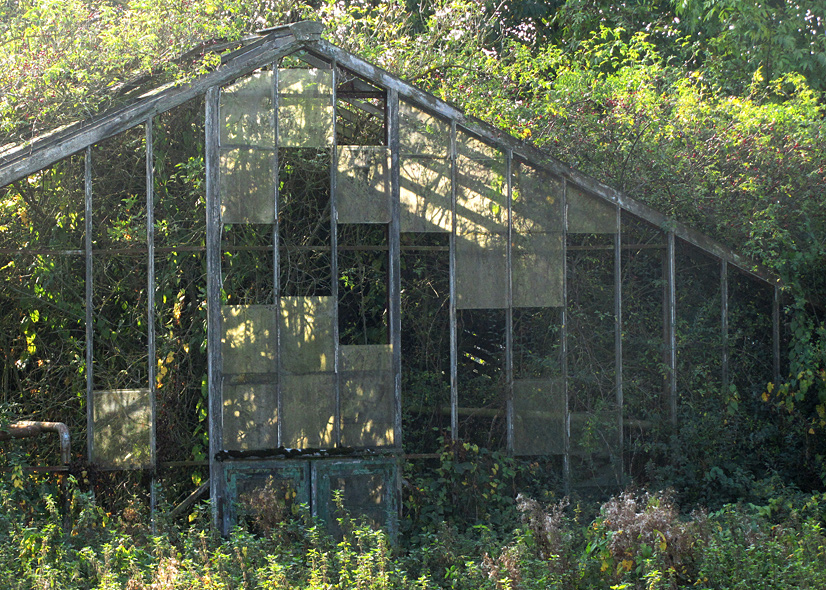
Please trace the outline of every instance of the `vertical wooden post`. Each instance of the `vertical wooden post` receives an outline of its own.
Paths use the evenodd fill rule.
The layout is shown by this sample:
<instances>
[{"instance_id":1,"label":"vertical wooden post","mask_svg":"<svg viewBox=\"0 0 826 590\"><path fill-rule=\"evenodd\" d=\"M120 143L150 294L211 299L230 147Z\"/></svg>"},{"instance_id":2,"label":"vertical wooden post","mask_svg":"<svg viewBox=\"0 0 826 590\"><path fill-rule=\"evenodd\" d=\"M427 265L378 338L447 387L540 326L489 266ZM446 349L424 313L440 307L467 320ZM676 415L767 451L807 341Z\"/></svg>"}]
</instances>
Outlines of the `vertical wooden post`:
<instances>
[{"instance_id":1,"label":"vertical wooden post","mask_svg":"<svg viewBox=\"0 0 826 590\"><path fill-rule=\"evenodd\" d=\"M667 324L668 384L670 416L672 424L676 425L678 412L677 379L677 369L676 356L677 352L676 335L676 271L675 234L670 230L667 234L667 275L666 279L667 285L667 300L666 304L667 316Z\"/></svg>"},{"instance_id":2,"label":"vertical wooden post","mask_svg":"<svg viewBox=\"0 0 826 590\"><path fill-rule=\"evenodd\" d=\"M89 462L93 462L94 452L93 409L94 405L93 392L94 377L93 356L94 332L93 299L93 256L92 252L93 236L92 213L92 158L91 145L85 149L84 171L85 199L85 304L86 338L86 386L87 432L87 456Z\"/></svg>"},{"instance_id":3,"label":"vertical wooden post","mask_svg":"<svg viewBox=\"0 0 826 590\"><path fill-rule=\"evenodd\" d=\"M220 350L221 330L221 264L220 251L221 229L220 221L219 120L219 87L212 87L206 92L205 118L206 217L207 311L208 400L209 410L209 449L210 491L213 526L223 534L227 533L226 511L224 506L223 465L215 459L222 446L222 429L221 358Z\"/></svg>"},{"instance_id":4,"label":"vertical wooden post","mask_svg":"<svg viewBox=\"0 0 826 590\"><path fill-rule=\"evenodd\" d=\"M451 414L451 440L458 440L458 348L457 325L456 296L456 219L458 166L456 154L457 150L457 132L455 120L451 119L450 124L451 200L451 230L449 242L449 289L450 337L451 357L450 392Z\"/></svg>"},{"instance_id":5,"label":"vertical wooden post","mask_svg":"<svg viewBox=\"0 0 826 590\"><path fill-rule=\"evenodd\" d=\"M620 481L624 473L624 456L623 451L624 441L623 406L624 402L623 395L623 360L622 337L622 248L622 221L621 208L617 204L616 209L616 231L614 239L614 297L615 307L614 311L615 321L614 329L615 333L615 390L617 410L618 446L618 464L619 470L617 474Z\"/></svg>"},{"instance_id":6,"label":"vertical wooden post","mask_svg":"<svg viewBox=\"0 0 826 590\"><path fill-rule=\"evenodd\" d=\"M339 446L341 442L341 416L340 377L341 357L339 318L339 288L337 214L337 166L338 158L335 128L335 120L337 73L337 65L334 59L331 64L332 72L332 96L333 122L333 133L331 151L330 182L330 209L331 263L331 296L333 303L333 322L334 370L333 379L334 401L334 428L333 437L335 446Z\"/></svg>"},{"instance_id":7,"label":"vertical wooden post","mask_svg":"<svg viewBox=\"0 0 826 590\"><path fill-rule=\"evenodd\" d=\"M153 119L149 118L145 123L146 191L146 198L147 218L146 225L148 258L147 263L147 350L148 368L147 368L151 423L150 444L150 460L152 471L152 478L150 486L150 515L153 533L155 532L156 489L157 445L156 362L155 303L155 269L154 220L154 156L153 133Z\"/></svg>"},{"instance_id":8,"label":"vertical wooden post","mask_svg":"<svg viewBox=\"0 0 826 590\"><path fill-rule=\"evenodd\" d=\"M513 221L512 217L513 183L513 151L508 149L505 153L506 161L506 191L508 220L506 254L506 307L505 364L506 386L506 436L507 450L511 455L514 451L514 406L513 339L513 265L512 261L513 253Z\"/></svg>"},{"instance_id":9,"label":"vertical wooden post","mask_svg":"<svg viewBox=\"0 0 826 590\"><path fill-rule=\"evenodd\" d=\"M561 342L561 362L563 389L564 405L563 478L565 495L570 494L571 486L570 447L570 411L569 388L568 361L568 291L567 236L568 225L567 206L567 180L563 177L562 192L562 213L563 217L562 224L563 231L562 240L562 278L563 286L562 291L563 299L562 303L561 332L560 336Z\"/></svg>"},{"instance_id":10,"label":"vertical wooden post","mask_svg":"<svg viewBox=\"0 0 826 590\"><path fill-rule=\"evenodd\" d=\"M391 154L390 171L390 218L388 242L389 256L388 290L389 296L389 321L392 352L394 395L394 439L396 447L401 448L402 444L401 354L401 305L400 296L401 290L400 253L401 249L400 238L400 157L399 98L397 90L391 89L388 93L387 120L388 142Z\"/></svg>"},{"instance_id":11,"label":"vertical wooden post","mask_svg":"<svg viewBox=\"0 0 826 590\"><path fill-rule=\"evenodd\" d=\"M781 381L780 342L781 338L780 333L781 312L780 305L781 294L779 285L776 282L773 287L772 318L772 336L773 368L773 380L776 388Z\"/></svg>"},{"instance_id":12,"label":"vertical wooden post","mask_svg":"<svg viewBox=\"0 0 826 590\"><path fill-rule=\"evenodd\" d=\"M283 407L280 364L281 337L280 274L280 237L279 204L279 108L280 101L279 84L279 64L276 60L272 65L273 78L272 93L273 112L271 121L274 131L274 151L272 161L273 165L274 207L273 234L273 301L275 317L276 341L276 354L277 358L275 383L276 393L276 439L279 446L286 446L283 437Z\"/></svg>"},{"instance_id":13,"label":"vertical wooden post","mask_svg":"<svg viewBox=\"0 0 826 590\"><path fill-rule=\"evenodd\" d=\"M720 280L721 290L721 370L722 386L723 392L727 392L729 387L729 346L728 342L729 330L729 319L728 314L729 298L728 263L724 258L721 262Z\"/></svg>"}]
</instances>

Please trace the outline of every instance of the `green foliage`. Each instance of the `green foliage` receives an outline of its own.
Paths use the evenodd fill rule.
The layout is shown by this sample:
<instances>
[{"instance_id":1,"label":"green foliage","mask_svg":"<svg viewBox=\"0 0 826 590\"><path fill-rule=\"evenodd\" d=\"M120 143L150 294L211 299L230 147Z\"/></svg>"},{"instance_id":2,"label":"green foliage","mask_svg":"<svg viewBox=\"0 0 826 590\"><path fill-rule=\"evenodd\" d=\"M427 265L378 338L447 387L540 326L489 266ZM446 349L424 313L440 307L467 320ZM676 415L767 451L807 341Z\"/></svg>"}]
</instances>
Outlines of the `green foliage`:
<instances>
[{"instance_id":1,"label":"green foliage","mask_svg":"<svg viewBox=\"0 0 826 590\"><path fill-rule=\"evenodd\" d=\"M45 588L85 589L270 588L313 590L347 589L508 588L576 590L590 588L703 588L818 587L824 573L823 537L826 497L771 489L771 500L760 504L727 504L717 511L680 515L669 493L623 493L602 504L593 518L584 515L593 507L560 501L548 506L519 495L514 507L522 517L506 525L475 526L462 533L445 524L419 536L417 542L407 547L391 547L386 535L349 516L337 497L339 539L333 539L303 508L257 535L239 527L226 539L207 533L209 506L195 507L188 525L170 522L162 506L151 528L145 507L137 500L116 514L107 513L72 479L60 490L46 484L35 498L5 481L0 487L0 586L12 589Z\"/></svg>"}]
</instances>

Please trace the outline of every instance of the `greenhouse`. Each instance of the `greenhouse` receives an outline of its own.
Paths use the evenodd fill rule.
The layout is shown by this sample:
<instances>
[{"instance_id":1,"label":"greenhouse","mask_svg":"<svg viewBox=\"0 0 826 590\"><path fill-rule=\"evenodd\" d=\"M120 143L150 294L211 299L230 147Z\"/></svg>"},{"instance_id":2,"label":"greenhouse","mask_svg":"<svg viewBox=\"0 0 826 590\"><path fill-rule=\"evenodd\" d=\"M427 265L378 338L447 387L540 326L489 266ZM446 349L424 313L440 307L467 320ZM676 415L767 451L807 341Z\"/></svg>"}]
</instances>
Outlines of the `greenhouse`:
<instances>
[{"instance_id":1,"label":"greenhouse","mask_svg":"<svg viewBox=\"0 0 826 590\"><path fill-rule=\"evenodd\" d=\"M393 529L399 505L404 461L430 461L452 440L542 461L566 487L617 489L642 459L625 448L659 426L677 422L683 392L758 392L782 373L779 280L748 259L553 158L525 141L511 137L321 38L321 24L302 22L261 32L222 56L220 66L186 84L152 89L117 110L0 152L0 243L2 298L3 395L34 420L64 422L72 435L70 466L43 441L30 440L30 462L45 471L89 473L100 491L143 490L153 501L160 490L170 500L210 495L214 524L226 533L237 519L239 507L265 485L327 519L333 512L333 490L341 490L347 507Z\"/></svg>"}]
</instances>

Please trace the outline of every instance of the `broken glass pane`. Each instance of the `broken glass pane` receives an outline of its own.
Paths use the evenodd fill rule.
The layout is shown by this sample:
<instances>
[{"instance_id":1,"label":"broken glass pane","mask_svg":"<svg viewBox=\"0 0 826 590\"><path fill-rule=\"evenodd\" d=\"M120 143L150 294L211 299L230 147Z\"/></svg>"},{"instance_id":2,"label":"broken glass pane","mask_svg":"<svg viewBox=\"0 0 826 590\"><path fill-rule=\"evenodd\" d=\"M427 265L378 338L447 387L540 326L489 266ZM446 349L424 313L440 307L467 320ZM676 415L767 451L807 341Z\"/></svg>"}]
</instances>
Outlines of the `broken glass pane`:
<instances>
[{"instance_id":1,"label":"broken glass pane","mask_svg":"<svg viewBox=\"0 0 826 590\"><path fill-rule=\"evenodd\" d=\"M149 389L120 389L93 391L93 453L92 462L102 468L127 469L150 467L152 462L151 453L152 420Z\"/></svg>"},{"instance_id":2,"label":"broken glass pane","mask_svg":"<svg viewBox=\"0 0 826 590\"><path fill-rule=\"evenodd\" d=\"M222 222L226 224L237 223L248 224L253 223L270 224L275 222L275 191L274 168L274 152L268 150L233 149L220 151L220 185Z\"/></svg>"},{"instance_id":3,"label":"broken glass pane","mask_svg":"<svg viewBox=\"0 0 826 590\"><path fill-rule=\"evenodd\" d=\"M512 262L513 307L556 307L563 305L563 273L564 261L562 255L562 234L535 233L513 235Z\"/></svg>"},{"instance_id":4,"label":"broken glass pane","mask_svg":"<svg viewBox=\"0 0 826 590\"><path fill-rule=\"evenodd\" d=\"M384 147L339 147L336 192L338 223L390 223L388 175L390 160L389 150Z\"/></svg>"},{"instance_id":5,"label":"broken glass pane","mask_svg":"<svg viewBox=\"0 0 826 590\"><path fill-rule=\"evenodd\" d=\"M505 365L506 333L506 311L499 309L468 309L457 311L457 370L459 438L489 449L501 447L505 441L506 396Z\"/></svg>"},{"instance_id":6,"label":"broken glass pane","mask_svg":"<svg viewBox=\"0 0 826 590\"><path fill-rule=\"evenodd\" d=\"M513 310L513 373L515 379L542 379L561 378L562 372L561 338L562 318L562 308L521 308Z\"/></svg>"},{"instance_id":7,"label":"broken glass pane","mask_svg":"<svg viewBox=\"0 0 826 590\"><path fill-rule=\"evenodd\" d=\"M146 138L144 125L139 125L93 146L91 151L92 167L92 236L96 250L105 250L111 248L146 248L147 235L146 178ZM35 197L27 195L31 202Z\"/></svg>"},{"instance_id":8,"label":"broken glass pane","mask_svg":"<svg viewBox=\"0 0 826 590\"><path fill-rule=\"evenodd\" d=\"M328 373L318 373L302 375L281 375L281 388L283 419L282 424L282 445L288 448L330 448L334 446L335 422L335 397L333 385L333 375Z\"/></svg>"},{"instance_id":9,"label":"broken glass pane","mask_svg":"<svg viewBox=\"0 0 826 590\"><path fill-rule=\"evenodd\" d=\"M275 383L251 383L243 376L235 379L225 378L222 386L223 408L223 449L230 450L274 449L278 446L277 435L277 388Z\"/></svg>"},{"instance_id":10,"label":"broken glass pane","mask_svg":"<svg viewBox=\"0 0 826 590\"><path fill-rule=\"evenodd\" d=\"M83 249L85 229L84 216L84 158L82 152L57 162L25 179L0 188L0 226L3 230L0 234L0 248L12 250L17 249L42 250L47 249L61 250ZM145 225L141 229L140 222L146 218L139 216L136 223L129 223L141 233L138 237L145 236Z\"/></svg>"},{"instance_id":11,"label":"broken glass pane","mask_svg":"<svg viewBox=\"0 0 826 590\"><path fill-rule=\"evenodd\" d=\"M567 187L567 206L568 232L586 234L613 234L617 233L616 210L615 205L601 198L588 194L571 183Z\"/></svg>"},{"instance_id":12,"label":"broken glass pane","mask_svg":"<svg viewBox=\"0 0 826 590\"><path fill-rule=\"evenodd\" d=\"M303 374L334 370L334 338L333 321L335 302L332 297L323 296L319 297L280 297L280 348L282 369L292 374Z\"/></svg>"},{"instance_id":13,"label":"broken glass pane","mask_svg":"<svg viewBox=\"0 0 826 590\"><path fill-rule=\"evenodd\" d=\"M490 309L505 308L507 304L507 239L505 235L484 233L470 233L456 236L456 309Z\"/></svg>"},{"instance_id":14,"label":"broken glass pane","mask_svg":"<svg viewBox=\"0 0 826 590\"><path fill-rule=\"evenodd\" d=\"M254 74L238 80L222 89L220 102L221 120L221 133L220 142L221 146L234 145L255 146L269 148L274 148L274 140L275 134L273 113L273 71L255 72Z\"/></svg>"},{"instance_id":15,"label":"broken glass pane","mask_svg":"<svg viewBox=\"0 0 826 590\"><path fill-rule=\"evenodd\" d=\"M266 305L251 305L247 306L221 306L222 322L222 336L221 347L223 371L225 375L236 374L274 373L277 369L277 344L275 307Z\"/></svg>"},{"instance_id":16,"label":"broken glass pane","mask_svg":"<svg viewBox=\"0 0 826 590\"><path fill-rule=\"evenodd\" d=\"M401 238L401 358L402 415L405 451L409 453L432 453L440 450L439 434L450 428L450 309L449 300L450 284L449 233L402 233Z\"/></svg>"},{"instance_id":17,"label":"broken glass pane","mask_svg":"<svg viewBox=\"0 0 826 590\"><path fill-rule=\"evenodd\" d=\"M514 452L518 455L531 455L560 454L564 453L564 442L566 418L565 413L566 407L562 380L514 380L513 385L514 425Z\"/></svg>"},{"instance_id":18,"label":"broken glass pane","mask_svg":"<svg viewBox=\"0 0 826 590\"><path fill-rule=\"evenodd\" d=\"M450 125L446 122L417 108L411 104L400 100L399 109L399 131L400 153L407 155L423 155L441 157L449 156L450 134Z\"/></svg>"},{"instance_id":19,"label":"broken glass pane","mask_svg":"<svg viewBox=\"0 0 826 590\"><path fill-rule=\"evenodd\" d=\"M335 523L340 514L333 501L333 491L341 489L344 508L356 519L363 518L372 526L378 528L387 527L393 535L393 524L396 519L396 495L397 469L395 459L374 459L354 461L317 462L313 464L315 488L318 516L330 524L333 535L340 538L341 530Z\"/></svg>"},{"instance_id":20,"label":"broken glass pane","mask_svg":"<svg viewBox=\"0 0 826 590\"><path fill-rule=\"evenodd\" d=\"M400 161L400 189L401 211L400 227L402 232L450 232L452 228L451 219L451 181L450 162L446 158L412 157L401 156Z\"/></svg>"},{"instance_id":21,"label":"broken glass pane","mask_svg":"<svg viewBox=\"0 0 826 590\"><path fill-rule=\"evenodd\" d=\"M94 390L130 390L149 386L147 357L148 333L146 321L148 292L146 278L148 258L145 254L134 256L97 254L94 259L92 289L93 321L93 367Z\"/></svg>"}]
</instances>

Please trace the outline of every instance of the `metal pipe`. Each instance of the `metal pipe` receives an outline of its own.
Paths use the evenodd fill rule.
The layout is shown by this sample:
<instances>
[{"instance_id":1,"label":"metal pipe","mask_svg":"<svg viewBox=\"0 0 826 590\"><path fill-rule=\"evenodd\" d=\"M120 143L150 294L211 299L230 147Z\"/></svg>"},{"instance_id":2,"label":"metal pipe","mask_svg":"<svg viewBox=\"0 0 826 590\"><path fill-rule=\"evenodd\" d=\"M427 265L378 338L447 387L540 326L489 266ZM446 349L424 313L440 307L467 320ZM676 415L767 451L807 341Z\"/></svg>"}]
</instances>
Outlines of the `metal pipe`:
<instances>
[{"instance_id":1,"label":"metal pipe","mask_svg":"<svg viewBox=\"0 0 826 590\"><path fill-rule=\"evenodd\" d=\"M27 421L19 421L9 425L6 429L0 431L0 440L6 440L35 437L45 432L54 432L58 434L61 454L61 460L62 464L67 465L71 462L70 449L70 435L69 430L66 424L61 422Z\"/></svg>"}]
</instances>

